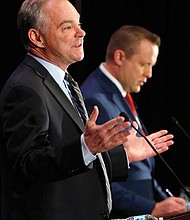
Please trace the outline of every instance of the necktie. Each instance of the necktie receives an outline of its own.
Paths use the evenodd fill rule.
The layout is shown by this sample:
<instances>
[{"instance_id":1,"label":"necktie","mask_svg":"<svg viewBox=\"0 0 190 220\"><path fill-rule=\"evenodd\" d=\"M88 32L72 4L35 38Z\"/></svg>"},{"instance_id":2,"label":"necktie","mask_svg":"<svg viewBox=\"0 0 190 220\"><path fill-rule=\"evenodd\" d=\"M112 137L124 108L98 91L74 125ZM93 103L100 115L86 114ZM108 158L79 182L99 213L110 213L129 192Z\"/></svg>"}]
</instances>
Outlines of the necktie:
<instances>
[{"instance_id":1,"label":"necktie","mask_svg":"<svg viewBox=\"0 0 190 220\"><path fill-rule=\"evenodd\" d=\"M129 104L134 116L136 117L137 115L136 109L134 103L134 102L130 93L127 93L126 95L126 99L128 103Z\"/></svg>"},{"instance_id":2,"label":"necktie","mask_svg":"<svg viewBox=\"0 0 190 220\"><path fill-rule=\"evenodd\" d=\"M85 124L88 118L88 114L86 110L85 103L84 105L84 100L80 90L78 84L72 77L69 73L65 73L65 79L68 83L67 85L68 87L71 99L75 107L84 123Z\"/></svg>"},{"instance_id":3,"label":"necktie","mask_svg":"<svg viewBox=\"0 0 190 220\"><path fill-rule=\"evenodd\" d=\"M127 101L130 107L137 122L140 127L141 130L144 136L145 135L146 137L146 134L142 127L142 126L139 119L137 115L137 113L134 102L130 93L127 93L125 98L126 98Z\"/></svg>"},{"instance_id":4,"label":"necktie","mask_svg":"<svg viewBox=\"0 0 190 220\"><path fill-rule=\"evenodd\" d=\"M88 113L87 113L83 98L79 87L77 82L75 81L74 80L70 74L66 72L65 75L65 79L68 83L67 84L71 98L75 107L79 113L79 114L84 122L85 123L88 118ZM98 152L97 156L100 162L105 178L106 189L107 195L107 204L109 212L111 212L112 206L111 190L110 187L109 180L106 169L104 161L100 152L99 154Z\"/></svg>"}]
</instances>

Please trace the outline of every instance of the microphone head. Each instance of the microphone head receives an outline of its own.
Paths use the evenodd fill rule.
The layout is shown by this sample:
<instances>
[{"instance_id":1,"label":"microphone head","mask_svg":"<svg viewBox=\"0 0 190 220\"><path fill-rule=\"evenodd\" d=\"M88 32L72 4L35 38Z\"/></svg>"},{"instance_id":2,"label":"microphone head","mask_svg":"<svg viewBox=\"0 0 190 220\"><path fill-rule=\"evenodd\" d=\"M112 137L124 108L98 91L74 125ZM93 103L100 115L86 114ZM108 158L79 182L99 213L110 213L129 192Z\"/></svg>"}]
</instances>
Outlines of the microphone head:
<instances>
[{"instance_id":1,"label":"microphone head","mask_svg":"<svg viewBox=\"0 0 190 220\"><path fill-rule=\"evenodd\" d=\"M125 112L122 112L118 115L124 117L125 119L125 121L129 121L129 117L128 116Z\"/></svg>"},{"instance_id":2,"label":"microphone head","mask_svg":"<svg viewBox=\"0 0 190 220\"><path fill-rule=\"evenodd\" d=\"M174 116L171 116L171 121L175 124L179 124L177 120Z\"/></svg>"},{"instance_id":3,"label":"microphone head","mask_svg":"<svg viewBox=\"0 0 190 220\"><path fill-rule=\"evenodd\" d=\"M186 196L190 199L190 191L189 190L185 188L185 192Z\"/></svg>"}]
</instances>

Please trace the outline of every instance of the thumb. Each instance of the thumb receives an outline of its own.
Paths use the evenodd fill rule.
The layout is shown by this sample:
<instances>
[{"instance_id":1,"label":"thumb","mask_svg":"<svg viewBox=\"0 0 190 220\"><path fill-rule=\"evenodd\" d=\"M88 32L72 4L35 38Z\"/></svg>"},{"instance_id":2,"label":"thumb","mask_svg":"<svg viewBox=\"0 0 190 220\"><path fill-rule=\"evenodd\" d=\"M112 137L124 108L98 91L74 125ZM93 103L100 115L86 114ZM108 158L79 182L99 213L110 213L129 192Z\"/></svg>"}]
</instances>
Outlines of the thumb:
<instances>
[{"instance_id":1,"label":"thumb","mask_svg":"<svg viewBox=\"0 0 190 220\"><path fill-rule=\"evenodd\" d=\"M137 130L135 130L132 126L132 131L134 135L135 133L136 135L137 131L135 131L138 130L138 125L136 121L133 121L132 124L136 129Z\"/></svg>"},{"instance_id":2,"label":"thumb","mask_svg":"<svg viewBox=\"0 0 190 220\"><path fill-rule=\"evenodd\" d=\"M99 110L97 106L94 106L94 108L90 116L88 121L88 125L92 125L95 124L96 121L99 114Z\"/></svg>"}]
</instances>

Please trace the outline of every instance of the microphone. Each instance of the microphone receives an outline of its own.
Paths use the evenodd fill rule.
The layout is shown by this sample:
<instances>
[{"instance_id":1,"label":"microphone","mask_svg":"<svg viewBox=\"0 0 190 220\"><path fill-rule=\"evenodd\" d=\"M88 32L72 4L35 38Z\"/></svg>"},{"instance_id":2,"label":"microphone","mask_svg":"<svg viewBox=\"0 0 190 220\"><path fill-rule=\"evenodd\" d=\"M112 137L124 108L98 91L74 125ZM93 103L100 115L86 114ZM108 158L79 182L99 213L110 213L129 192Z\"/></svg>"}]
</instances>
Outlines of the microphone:
<instances>
[{"instance_id":1,"label":"microphone","mask_svg":"<svg viewBox=\"0 0 190 220\"><path fill-rule=\"evenodd\" d=\"M187 138L190 142L190 136L189 135L185 130L179 123L175 117L173 116L171 116L171 119L174 124L178 127Z\"/></svg>"},{"instance_id":2,"label":"microphone","mask_svg":"<svg viewBox=\"0 0 190 220\"><path fill-rule=\"evenodd\" d=\"M134 126L133 125L131 121L131 127L135 129L140 136L142 136L146 141L155 153L162 161L174 176L180 185L183 189L188 198L190 198L190 191L186 189L186 188L180 180L172 169L164 159L158 152L148 139L145 135L144 135ZM130 121L128 116L125 112L121 112L119 115L125 118L125 121Z\"/></svg>"}]
</instances>

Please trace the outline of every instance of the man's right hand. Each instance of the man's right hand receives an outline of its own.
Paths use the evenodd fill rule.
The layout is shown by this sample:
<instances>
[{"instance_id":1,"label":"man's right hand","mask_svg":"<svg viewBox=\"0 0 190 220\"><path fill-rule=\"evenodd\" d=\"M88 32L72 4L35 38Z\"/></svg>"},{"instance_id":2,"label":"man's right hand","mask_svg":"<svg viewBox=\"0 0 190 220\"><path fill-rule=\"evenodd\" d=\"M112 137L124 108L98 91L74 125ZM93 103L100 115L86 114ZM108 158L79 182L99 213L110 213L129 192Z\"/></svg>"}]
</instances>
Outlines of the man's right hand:
<instances>
[{"instance_id":1,"label":"man's right hand","mask_svg":"<svg viewBox=\"0 0 190 220\"><path fill-rule=\"evenodd\" d=\"M86 126L84 134L84 140L90 151L93 154L104 152L120 145L124 143L128 140L128 136L130 132L129 130L125 130L130 127L130 122L124 122L124 118L119 116L119 117L113 119L101 125L97 125L96 122L99 112L98 108L96 105L89 119L86 123Z\"/></svg>"}]
</instances>

